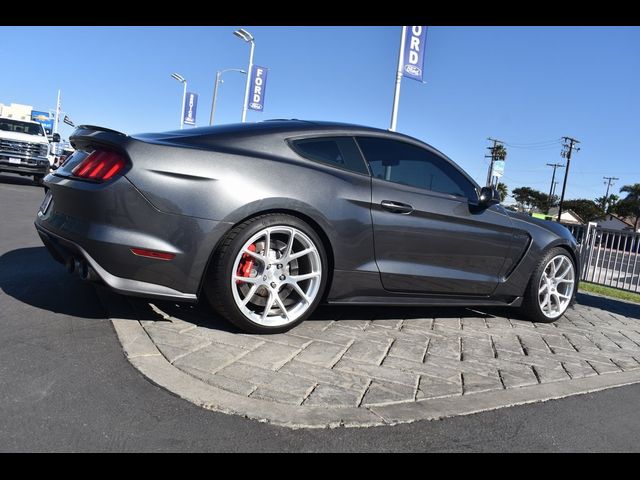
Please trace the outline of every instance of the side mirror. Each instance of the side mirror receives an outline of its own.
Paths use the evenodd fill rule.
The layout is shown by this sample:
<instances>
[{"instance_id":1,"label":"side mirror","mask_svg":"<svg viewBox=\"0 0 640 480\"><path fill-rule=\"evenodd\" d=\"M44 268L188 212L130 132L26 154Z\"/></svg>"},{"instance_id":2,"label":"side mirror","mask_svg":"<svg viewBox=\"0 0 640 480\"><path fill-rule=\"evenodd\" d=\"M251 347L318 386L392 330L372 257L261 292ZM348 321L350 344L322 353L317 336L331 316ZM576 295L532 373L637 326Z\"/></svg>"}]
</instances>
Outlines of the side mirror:
<instances>
[{"instance_id":1,"label":"side mirror","mask_svg":"<svg viewBox=\"0 0 640 480\"><path fill-rule=\"evenodd\" d=\"M479 204L485 207L489 207L493 205L501 203L500 194L496 188L492 187L482 187L479 198Z\"/></svg>"},{"instance_id":2,"label":"side mirror","mask_svg":"<svg viewBox=\"0 0 640 480\"><path fill-rule=\"evenodd\" d=\"M59 143L61 138L59 133L54 133L52 136L52 143Z\"/></svg>"}]
</instances>

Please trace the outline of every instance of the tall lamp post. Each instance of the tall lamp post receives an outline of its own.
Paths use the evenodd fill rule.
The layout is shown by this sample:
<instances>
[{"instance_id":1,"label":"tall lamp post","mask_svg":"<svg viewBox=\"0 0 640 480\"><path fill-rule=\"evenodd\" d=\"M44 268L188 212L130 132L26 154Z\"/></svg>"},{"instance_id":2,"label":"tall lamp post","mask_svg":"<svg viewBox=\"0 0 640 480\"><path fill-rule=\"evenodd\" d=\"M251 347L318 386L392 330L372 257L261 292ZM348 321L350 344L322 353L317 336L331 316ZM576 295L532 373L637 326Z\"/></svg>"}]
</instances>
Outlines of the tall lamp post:
<instances>
[{"instance_id":1,"label":"tall lamp post","mask_svg":"<svg viewBox=\"0 0 640 480\"><path fill-rule=\"evenodd\" d=\"M217 92L219 84L223 83L223 80L221 79L221 75L226 72L230 71L234 71L246 74L245 70L233 68L225 69L220 71L220 70L216 72L216 78L214 86L212 104L211 108L210 121L210 126L213 125L217 96Z\"/></svg>"},{"instance_id":2,"label":"tall lamp post","mask_svg":"<svg viewBox=\"0 0 640 480\"><path fill-rule=\"evenodd\" d=\"M183 91L182 105L180 113L180 129L183 129L184 123L184 110L186 99L187 86L187 82L185 78L180 75L176 73L171 73L171 77L180 82L183 83L184 88Z\"/></svg>"},{"instance_id":3,"label":"tall lamp post","mask_svg":"<svg viewBox=\"0 0 640 480\"><path fill-rule=\"evenodd\" d=\"M250 52L249 63L247 71L248 72L246 80L245 95L243 105L241 121L244 123L246 119L247 107L249 93L250 83L250 79L253 63L254 50L255 46L254 37L246 30L241 28L233 32L236 36L240 38L244 41L250 43Z\"/></svg>"}]
</instances>

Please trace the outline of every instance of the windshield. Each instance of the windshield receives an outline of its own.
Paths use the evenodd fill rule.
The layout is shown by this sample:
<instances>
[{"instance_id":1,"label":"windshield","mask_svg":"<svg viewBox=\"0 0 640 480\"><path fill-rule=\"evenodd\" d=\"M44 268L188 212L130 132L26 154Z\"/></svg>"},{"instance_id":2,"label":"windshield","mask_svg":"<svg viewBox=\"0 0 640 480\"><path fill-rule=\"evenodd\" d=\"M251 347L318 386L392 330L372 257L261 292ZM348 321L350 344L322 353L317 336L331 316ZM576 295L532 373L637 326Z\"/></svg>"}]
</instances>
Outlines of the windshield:
<instances>
[{"instance_id":1,"label":"windshield","mask_svg":"<svg viewBox=\"0 0 640 480\"><path fill-rule=\"evenodd\" d=\"M38 135L43 136L45 135L41 125L37 123L33 123L16 120L12 119L4 118L0 118L0 130L13 132L20 133L25 133L31 135Z\"/></svg>"}]
</instances>

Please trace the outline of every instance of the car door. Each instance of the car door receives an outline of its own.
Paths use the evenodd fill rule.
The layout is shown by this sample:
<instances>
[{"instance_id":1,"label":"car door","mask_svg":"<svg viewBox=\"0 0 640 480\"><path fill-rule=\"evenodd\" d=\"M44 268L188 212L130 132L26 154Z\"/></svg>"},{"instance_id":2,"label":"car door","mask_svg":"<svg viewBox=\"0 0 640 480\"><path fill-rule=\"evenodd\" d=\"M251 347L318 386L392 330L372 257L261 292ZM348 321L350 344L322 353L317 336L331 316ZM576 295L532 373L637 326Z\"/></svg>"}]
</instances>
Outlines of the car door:
<instances>
[{"instance_id":1,"label":"car door","mask_svg":"<svg viewBox=\"0 0 640 480\"><path fill-rule=\"evenodd\" d=\"M514 230L508 217L499 206L485 208L478 206L478 194L475 184L452 163L437 152L414 144L384 137L362 137L356 139L370 167L372 175L372 203L371 210L374 233L375 256L384 289L392 291L424 294L473 295L488 295L495 289L506 267L512 263L504 261L513 254L511 247Z\"/></svg>"}]
</instances>

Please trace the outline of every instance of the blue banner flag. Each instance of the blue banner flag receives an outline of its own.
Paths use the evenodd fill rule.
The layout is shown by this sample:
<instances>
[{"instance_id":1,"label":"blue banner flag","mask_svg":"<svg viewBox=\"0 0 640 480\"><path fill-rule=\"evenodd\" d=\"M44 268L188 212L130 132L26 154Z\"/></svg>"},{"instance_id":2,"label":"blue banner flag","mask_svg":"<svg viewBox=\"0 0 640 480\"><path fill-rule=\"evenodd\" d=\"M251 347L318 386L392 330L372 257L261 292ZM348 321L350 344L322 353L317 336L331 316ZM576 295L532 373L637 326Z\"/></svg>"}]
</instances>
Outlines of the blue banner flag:
<instances>
[{"instance_id":1,"label":"blue banner flag","mask_svg":"<svg viewBox=\"0 0 640 480\"><path fill-rule=\"evenodd\" d=\"M183 115L184 124L191 125L196 125L196 114L197 108L198 94L190 92L187 92L186 97Z\"/></svg>"},{"instance_id":2,"label":"blue banner flag","mask_svg":"<svg viewBox=\"0 0 640 480\"><path fill-rule=\"evenodd\" d=\"M31 113L32 120L41 123L45 129L47 135L52 134L54 123L54 119L50 116L49 112L37 111L33 110Z\"/></svg>"},{"instance_id":3,"label":"blue banner flag","mask_svg":"<svg viewBox=\"0 0 640 480\"><path fill-rule=\"evenodd\" d=\"M248 108L257 111L263 111L264 107L264 99L266 90L267 74L267 69L256 65L253 65L250 82L250 89L248 101Z\"/></svg>"},{"instance_id":4,"label":"blue banner flag","mask_svg":"<svg viewBox=\"0 0 640 480\"><path fill-rule=\"evenodd\" d=\"M402 68L402 72L403 76L409 78L420 81L423 81L424 56L426 40L427 26L407 26L404 40L404 50Z\"/></svg>"}]
</instances>

